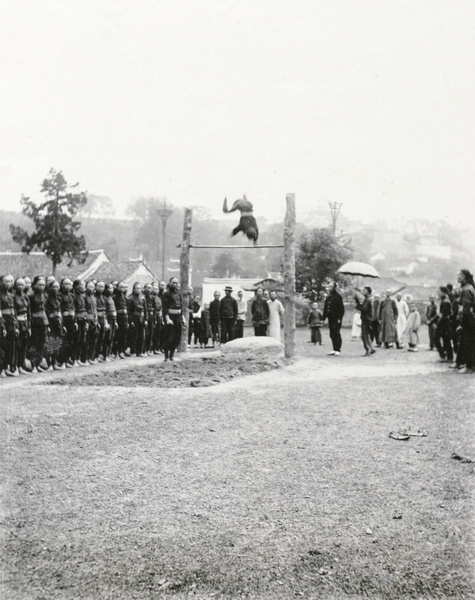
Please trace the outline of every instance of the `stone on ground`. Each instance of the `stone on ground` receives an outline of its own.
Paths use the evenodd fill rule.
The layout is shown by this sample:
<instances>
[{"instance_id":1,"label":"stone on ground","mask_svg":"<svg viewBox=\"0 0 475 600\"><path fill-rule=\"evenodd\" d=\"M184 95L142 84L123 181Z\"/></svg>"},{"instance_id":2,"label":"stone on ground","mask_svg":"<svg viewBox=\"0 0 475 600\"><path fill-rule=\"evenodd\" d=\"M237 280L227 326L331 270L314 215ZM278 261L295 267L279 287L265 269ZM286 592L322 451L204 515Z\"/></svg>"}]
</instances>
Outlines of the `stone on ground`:
<instances>
[{"instance_id":1,"label":"stone on ground","mask_svg":"<svg viewBox=\"0 0 475 600\"><path fill-rule=\"evenodd\" d=\"M283 355L284 351L284 345L280 342L270 337L251 337L253 336L233 340L220 347L221 351L224 355L247 353L262 357Z\"/></svg>"}]
</instances>

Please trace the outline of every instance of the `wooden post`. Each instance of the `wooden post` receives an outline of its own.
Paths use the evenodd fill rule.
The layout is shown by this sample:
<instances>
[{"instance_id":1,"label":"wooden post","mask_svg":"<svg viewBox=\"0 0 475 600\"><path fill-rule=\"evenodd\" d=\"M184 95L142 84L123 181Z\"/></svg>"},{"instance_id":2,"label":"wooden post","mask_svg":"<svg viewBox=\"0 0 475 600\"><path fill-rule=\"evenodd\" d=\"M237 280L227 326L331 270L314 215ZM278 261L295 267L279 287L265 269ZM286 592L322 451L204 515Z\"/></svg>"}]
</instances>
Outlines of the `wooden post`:
<instances>
[{"instance_id":1,"label":"wooden post","mask_svg":"<svg viewBox=\"0 0 475 600\"><path fill-rule=\"evenodd\" d=\"M189 309L189 286L190 264L190 245L192 218L192 209L186 207L184 214L184 220L183 235L180 254L180 288L182 296L182 312L185 323L182 328L182 334L179 349L182 352L187 352L188 346Z\"/></svg>"},{"instance_id":2,"label":"wooden post","mask_svg":"<svg viewBox=\"0 0 475 600\"><path fill-rule=\"evenodd\" d=\"M286 198L287 210L286 208L284 235L284 281L285 299L284 332L285 358L292 358L295 353L295 253L295 224L296 220L295 203L295 194L287 194Z\"/></svg>"}]
</instances>

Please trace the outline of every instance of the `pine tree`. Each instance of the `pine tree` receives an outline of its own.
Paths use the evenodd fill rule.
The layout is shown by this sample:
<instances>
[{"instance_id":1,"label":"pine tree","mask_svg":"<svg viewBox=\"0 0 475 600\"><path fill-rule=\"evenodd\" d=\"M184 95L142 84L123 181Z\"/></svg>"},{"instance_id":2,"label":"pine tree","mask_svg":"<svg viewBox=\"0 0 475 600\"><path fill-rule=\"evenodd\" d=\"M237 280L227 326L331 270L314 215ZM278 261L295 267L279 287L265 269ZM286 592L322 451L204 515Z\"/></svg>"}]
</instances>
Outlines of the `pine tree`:
<instances>
[{"instance_id":1,"label":"pine tree","mask_svg":"<svg viewBox=\"0 0 475 600\"><path fill-rule=\"evenodd\" d=\"M68 185L61 171L58 172L52 168L42 183L41 192L46 196L42 202L37 203L25 196L21 197L22 213L31 219L34 224L34 230L31 234L23 228L10 224L10 232L14 241L21 245L22 251L28 253L34 250L41 250L51 259L53 267L53 274L55 274L57 265L61 263L66 255L70 260L70 265L75 258L80 263L84 262L87 256L85 238L81 235L76 235L82 223L74 220L76 213L87 204L87 196L85 192L71 192L80 184Z\"/></svg>"}]
</instances>

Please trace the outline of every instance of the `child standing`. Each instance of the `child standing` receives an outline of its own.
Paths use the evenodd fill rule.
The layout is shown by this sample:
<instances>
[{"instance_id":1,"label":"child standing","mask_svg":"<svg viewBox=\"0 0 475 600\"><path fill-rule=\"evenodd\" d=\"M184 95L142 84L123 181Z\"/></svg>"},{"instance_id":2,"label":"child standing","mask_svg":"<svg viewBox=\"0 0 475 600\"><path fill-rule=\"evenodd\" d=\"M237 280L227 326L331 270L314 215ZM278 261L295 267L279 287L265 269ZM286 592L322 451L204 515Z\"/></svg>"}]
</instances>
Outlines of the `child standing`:
<instances>
[{"instance_id":1,"label":"child standing","mask_svg":"<svg viewBox=\"0 0 475 600\"><path fill-rule=\"evenodd\" d=\"M322 345L322 340L321 333L320 329L322 325L322 320L323 316L321 311L319 310L317 301L311 305L311 310L309 314L307 323L311 330L311 338L310 343Z\"/></svg>"},{"instance_id":2,"label":"child standing","mask_svg":"<svg viewBox=\"0 0 475 600\"><path fill-rule=\"evenodd\" d=\"M415 304L411 303L409 307L410 311L407 320L406 325L403 332L403 337L408 340L408 351L414 352L418 352L419 336L419 329L421 325L421 317L419 313Z\"/></svg>"}]
</instances>

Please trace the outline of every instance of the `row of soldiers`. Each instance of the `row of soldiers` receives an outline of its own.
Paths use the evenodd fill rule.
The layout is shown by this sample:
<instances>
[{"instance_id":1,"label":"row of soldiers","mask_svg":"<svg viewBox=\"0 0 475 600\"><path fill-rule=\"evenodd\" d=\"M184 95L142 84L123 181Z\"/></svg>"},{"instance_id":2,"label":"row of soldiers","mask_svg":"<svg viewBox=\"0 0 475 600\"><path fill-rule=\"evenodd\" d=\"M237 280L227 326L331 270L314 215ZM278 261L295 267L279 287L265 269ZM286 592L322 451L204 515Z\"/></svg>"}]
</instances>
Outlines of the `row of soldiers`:
<instances>
[{"instance_id":1,"label":"row of soldiers","mask_svg":"<svg viewBox=\"0 0 475 600\"><path fill-rule=\"evenodd\" d=\"M135 283L130 294L126 282L102 282L64 279L59 282L52 276L45 278L39 275L33 279L22 277L15 279L10 275L0 276L0 377L13 376L34 372L72 368L134 355L139 356L164 353L166 359L172 358L179 341L178 332L175 326L172 331L163 325L171 325L173 314L181 316L181 296L177 290L178 282L173 277L167 289L165 282L148 283L142 288L141 283ZM162 310L165 302L166 311Z\"/></svg>"}]
</instances>

